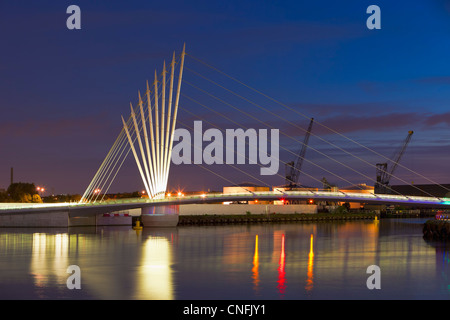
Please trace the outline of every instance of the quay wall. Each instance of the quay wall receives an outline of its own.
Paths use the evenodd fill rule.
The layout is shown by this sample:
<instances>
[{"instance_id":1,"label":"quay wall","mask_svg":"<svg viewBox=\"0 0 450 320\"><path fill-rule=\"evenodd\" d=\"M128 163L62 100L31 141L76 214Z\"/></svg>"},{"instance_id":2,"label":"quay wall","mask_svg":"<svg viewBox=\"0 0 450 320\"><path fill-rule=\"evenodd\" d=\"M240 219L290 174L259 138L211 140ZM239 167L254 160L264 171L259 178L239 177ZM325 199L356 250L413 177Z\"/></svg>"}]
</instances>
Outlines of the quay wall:
<instances>
[{"instance_id":1,"label":"quay wall","mask_svg":"<svg viewBox=\"0 0 450 320\"><path fill-rule=\"evenodd\" d=\"M274 214L272 213L289 214L301 213L306 214L313 214L317 213L317 205L296 204L290 205L257 204L231 204L227 205L219 204L191 204L187 205L179 205L179 216L188 215L190 216L195 215L244 215L249 213L252 214Z\"/></svg>"}]
</instances>

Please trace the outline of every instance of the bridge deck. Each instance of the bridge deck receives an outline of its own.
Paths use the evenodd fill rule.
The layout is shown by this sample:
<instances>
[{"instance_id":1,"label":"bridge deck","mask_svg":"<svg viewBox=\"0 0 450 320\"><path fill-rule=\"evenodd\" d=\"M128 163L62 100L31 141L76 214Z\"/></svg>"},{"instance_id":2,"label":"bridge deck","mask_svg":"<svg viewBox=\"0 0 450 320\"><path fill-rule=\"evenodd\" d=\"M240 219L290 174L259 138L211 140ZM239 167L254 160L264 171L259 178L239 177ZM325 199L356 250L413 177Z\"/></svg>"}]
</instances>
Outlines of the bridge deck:
<instances>
[{"instance_id":1,"label":"bridge deck","mask_svg":"<svg viewBox=\"0 0 450 320\"><path fill-rule=\"evenodd\" d=\"M395 195L352 193L320 191L287 191L285 192L275 192L231 193L227 194L219 193L211 193L203 195L197 195L177 197L167 197L163 199L128 199L110 200L101 202L81 203L53 203L31 204L0 204L0 214L17 212L26 213L33 213L45 211L64 210L84 212L88 214L93 211L97 213L155 206L208 203L232 201L243 201L260 200L271 201L283 199L290 200L313 199L317 201L348 202L358 202L372 204L399 205L447 208L450 206L450 198L443 198L412 196L401 196Z\"/></svg>"}]
</instances>

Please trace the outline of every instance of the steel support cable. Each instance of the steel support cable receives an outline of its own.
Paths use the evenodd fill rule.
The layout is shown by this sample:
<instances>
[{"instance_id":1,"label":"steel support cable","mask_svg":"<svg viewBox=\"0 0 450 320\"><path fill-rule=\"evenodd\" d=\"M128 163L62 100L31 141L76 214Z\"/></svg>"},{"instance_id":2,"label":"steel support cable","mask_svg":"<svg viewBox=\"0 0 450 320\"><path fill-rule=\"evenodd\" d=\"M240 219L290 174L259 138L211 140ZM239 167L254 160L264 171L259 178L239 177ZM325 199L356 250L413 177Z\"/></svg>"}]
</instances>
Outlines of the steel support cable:
<instances>
[{"instance_id":1,"label":"steel support cable","mask_svg":"<svg viewBox=\"0 0 450 320\"><path fill-rule=\"evenodd\" d=\"M233 185L237 185L236 182L232 181L227 178L226 178L223 176L207 168L198 164L195 164L205 170L210 171L208 172L212 173L217 176L225 180ZM255 193L249 190L244 187L241 187L246 190L250 193L254 194Z\"/></svg>"},{"instance_id":2,"label":"steel support cable","mask_svg":"<svg viewBox=\"0 0 450 320\"><path fill-rule=\"evenodd\" d=\"M229 182L233 185L237 185L236 182L229 180L231 179L226 178L219 174L201 165L193 163L196 165L200 167ZM229 166L251 177L252 178L261 182L269 187L271 187L272 186L263 181L257 178L238 168L230 164L226 164ZM318 181L321 182L321 181L310 175L306 173L303 173L313 179ZM242 187L242 188L255 195L252 191L244 187ZM188 127L192 129L194 129L193 128L179 121L179 122ZM342 191L338 191L344 195L348 195ZM195 149L195 144L190 143ZM313 195L315 193L311 191L310 191ZM247 159L249 158L244 155ZM258 165L262 166L261 164ZM198 145L197 148L198 150Z\"/></svg>"},{"instance_id":3,"label":"steel support cable","mask_svg":"<svg viewBox=\"0 0 450 320\"><path fill-rule=\"evenodd\" d=\"M186 81L185 82L185 83L208 95L221 102L248 116L257 121L265 125L267 125L266 123L244 111L240 110L240 109L217 97L190 83ZM377 181L372 178L364 174L345 164L333 158L314 148L315 147L308 146L308 148L309 148L337 163L372 181ZM287 134L283 133L283 134L297 142L303 143L303 142L296 139L287 135ZM390 189L393 191L403 196L403 195L394 190ZM274 128L274 127L269 125L269 127Z\"/></svg>"},{"instance_id":4,"label":"steel support cable","mask_svg":"<svg viewBox=\"0 0 450 320\"><path fill-rule=\"evenodd\" d=\"M119 162L122 155L126 148L128 142L124 133L123 127L118 137L122 137L121 142L119 148L116 153L113 159L109 164L107 170L104 171L103 177L100 178L96 184L96 185L100 187L100 190L103 190L115 168ZM93 193L89 199L89 201L97 201L101 193L99 191L97 194ZM108 186L107 190L104 190L103 195L101 201L103 200L109 188ZM129 125L131 121L131 116L127 121L127 125ZM124 161L129 152L129 150L125 157L121 163L122 165ZM113 181L108 185L110 186ZM134 132L132 130L132 135ZM115 164L112 166L113 162ZM120 164L119 169L120 169L121 165ZM135 137L134 141L137 138ZM120 152L120 155L117 154ZM95 195L95 200L94 198Z\"/></svg>"},{"instance_id":5,"label":"steel support cable","mask_svg":"<svg viewBox=\"0 0 450 320\"><path fill-rule=\"evenodd\" d=\"M131 147L128 144L128 143L127 139L124 139L125 144L114 166L111 170L103 185L104 186L109 181L110 181L107 188L106 188L100 201L103 201L112 183L117 175L123 164L128 156L129 152L131 151ZM110 178L111 174L113 173L116 166L119 162L120 159L122 159L112 178L111 180ZM122 156L125 151L128 145L128 149L126 153L122 158ZM136 136L133 141L133 144L137 138ZM98 199L96 198L95 202Z\"/></svg>"},{"instance_id":6,"label":"steel support cable","mask_svg":"<svg viewBox=\"0 0 450 320\"><path fill-rule=\"evenodd\" d=\"M103 201L104 199L104 198L116 177L123 164L127 158L130 151L131 151L131 147L129 147L127 152L124 157L123 157L121 162L114 175L110 181L110 182L103 195L102 199L99 201ZM125 152L125 149L123 149L122 154L124 150Z\"/></svg>"},{"instance_id":7,"label":"steel support cable","mask_svg":"<svg viewBox=\"0 0 450 320\"><path fill-rule=\"evenodd\" d=\"M120 170L130 151L131 151L131 147L129 146L128 141L125 136L123 137L125 137L123 141L124 145L122 150L119 156L116 161L116 164L114 165L105 181L103 183L103 187L109 181L110 181L108 185L108 186L103 194L103 196L100 201L104 201L103 200L109 189L112 183L115 179L119 170ZM122 160L116 170L111 180L110 179L111 174L113 173L116 166L121 158L122 158ZM123 158L122 157L123 154L126 149L127 145L129 147L128 150ZM133 140L133 144L136 140L137 138L137 135L136 135ZM132 133L136 133L133 130ZM97 199L96 197L95 202Z\"/></svg>"},{"instance_id":8,"label":"steel support cable","mask_svg":"<svg viewBox=\"0 0 450 320\"><path fill-rule=\"evenodd\" d=\"M110 149L107 155L100 166L84 193L81 199L80 198L80 203L82 202L86 202L84 200L85 198L87 201L88 194L90 198L90 195L91 189L93 188L94 182L97 178L101 171L107 161L108 157L109 158L112 151L116 146L117 143L119 139L119 136L118 136L115 141L113 145Z\"/></svg>"},{"instance_id":9,"label":"steel support cable","mask_svg":"<svg viewBox=\"0 0 450 320\"><path fill-rule=\"evenodd\" d=\"M273 98L250 86L237 79L218 69L212 66L198 58L197 58L187 53L185 54L202 64L238 83L259 94L288 109L308 119L311 118L294 109ZM370 148L346 136L323 124L319 122L315 121L319 125L344 138L373 153L391 162L395 162L394 161L381 154ZM405 166L399 163L397 165L429 181L449 191L450 189L436 182ZM410 182L406 184L411 185ZM425 191L420 189L421 192Z\"/></svg>"},{"instance_id":10,"label":"steel support cable","mask_svg":"<svg viewBox=\"0 0 450 320\"><path fill-rule=\"evenodd\" d=\"M127 141L123 139L123 132L121 132L118 137L122 136L121 141L119 147L116 147L110 158L110 159L107 163L105 168L103 168L103 172L95 183L94 186L96 186L90 197L89 196L88 201L92 201L93 199L94 203L97 200L101 193L99 191L96 195L95 191L98 187L102 191L104 187L107 182L109 177L111 173L114 169L117 164L118 160L119 162L120 156L117 158L117 157L119 153L120 152L120 155L124 152L119 151L123 148L127 145L123 143ZM107 191L104 191L104 195L105 193Z\"/></svg>"},{"instance_id":11,"label":"steel support cable","mask_svg":"<svg viewBox=\"0 0 450 320\"><path fill-rule=\"evenodd\" d=\"M306 131L305 129L288 120L283 118L277 114L270 111L265 108L230 90L217 83L216 82L205 77L188 68L185 69L192 72L212 83L244 100L273 115L279 118L284 121L288 122L292 125L304 131ZM369 162L351 153L332 143L316 135L311 133L312 135L325 142L338 149L359 160L371 166L376 168L376 166ZM416 189L433 197L435 197L417 186L411 185ZM391 176L407 184L409 184L408 182L394 175ZM197 86L196 89L201 90ZM390 186L389 189L394 190ZM186 83L192 86L192 84ZM372 180L376 182L376 180L370 179ZM303 142L300 143L304 144ZM354 171L356 170L351 169ZM386 170L381 170L384 171Z\"/></svg>"},{"instance_id":12,"label":"steel support cable","mask_svg":"<svg viewBox=\"0 0 450 320\"><path fill-rule=\"evenodd\" d=\"M141 125L141 129L137 132L131 124L130 122L132 121L132 117L130 116L127 121L127 126L129 126L129 130L130 134L135 134L135 136L133 140L133 144L136 140L137 136L142 128L142 120L138 117L137 121L139 126L140 125ZM131 150L131 146L130 148L123 159L116 171L112 179L109 184L107 189L104 193L102 198L101 201L103 201L104 197L109 189L112 183L117 175L118 172L122 166L128 155ZM124 133L124 129L123 127L119 136L122 135L123 139L122 143L125 142L125 147L128 146L128 141L126 136ZM106 184L115 167L115 165L111 170L110 174L108 175L107 180L102 184L104 185ZM146 106L145 108L145 114L149 113L148 112L148 108ZM120 157L119 157L115 164L117 164L120 159ZM123 149L120 155L121 156L123 153L125 149ZM143 103L149 101L144 99ZM98 200L96 198L94 201ZM138 110L134 111L137 112ZM150 105L152 105L151 102Z\"/></svg>"},{"instance_id":13,"label":"steel support cable","mask_svg":"<svg viewBox=\"0 0 450 320\"><path fill-rule=\"evenodd\" d=\"M84 198L89 202L93 200L96 201L100 195L100 193L95 194L94 190L100 187L102 190L109 178L112 172L120 159L120 157L123 153L119 151L122 150L124 142L126 142L126 138L122 129L117 138L116 141L104 161L104 162L97 172L96 177L92 180L90 190L89 192L89 187L85 193L90 195ZM119 152L121 153L119 157L116 161L116 158ZM105 191L102 198L103 199L105 195ZM127 122L131 121L130 117ZM113 165L114 161L116 163Z\"/></svg>"},{"instance_id":14,"label":"steel support cable","mask_svg":"<svg viewBox=\"0 0 450 320\"><path fill-rule=\"evenodd\" d=\"M109 169L117 151L117 148L121 148L123 143L120 133L115 142L100 168L97 172L96 176L95 176L91 183L91 187L86 190L86 199L88 202L91 201L94 196L95 191L103 182L103 180Z\"/></svg>"},{"instance_id":15,"label":"steel support cable","mask_svg":"<svg viewBox=\"0 0 450 320\"><path fill-rule=\"evenodd\" d=\"M236 167L230 164L224 163L227 165L234 168L235 169L245 174L251 178L257 180L262 183L270 187L272 186L270 185L256 177L243 170ZM180 121L176 121L179 123L193 130L195 129L191 127ZM191 147L192 146L197 149L200 150L198 146L195 145L195 143L191 143ZM240 154L239 152L238 154ZM247 191L249 191L248 189Z\"/></svg>"},{"instance_id":16,"label":"steel support cable","mask_svg":"<svg viewBox=\"0 0 450 320\"><path fill-rule=\"evenodd\" d=\"M192 98L184 94L182 94L183 96L209 110L214 112L220 116L230 121L239 126L241 126L241 124L240 124L226 116L212 109ZM302 158L305 160L315 166L342 180L352 185L353 183L346 179L332 172L313 162L305 158ZM302 173L303 173L314 180L319 182L323 182L322 181L310 175L305 172L301 171ZM297 156L297 154L288 149L284 147L280 146L280 147L296 156ZM285 162L277 158L276 160L283 163L283 164L287 164L287 162ZM185 109L183 110L191 114L197 116ZM209 123L217 128L218 127L206 120L205 121ZM285 177L277 173L277 175L283 178L285 178ZM242 126L243 128L248 129L248 127ZM257 164L261 167L263 167L262 164ZM300 170L294 168L295 170L300 171ZM247 141L246 144L248 145Z\"/></svg>"},{"instance_id":17,"label":"steel support cable","mask_svg":"<svg viewBox=\"0 0 450 320\"><path fill-rule=\"evenodd\" d=\"M264 181L259 179L252 175L230 164L226 164L254 179L257 180L270 187L272 187L272 186ZM321 181L314 177L306 173L304 174L315 180L319 182L321 182ZM245 154L243 155L241 153L237 152L236 154L240 155L244 156L248 161L249 159ZM187 127L191 129L193 129L193 128L179 121L182 124ZM204 120L208 123L218 128L218 127L206 120ZM285 177L277 173L277 175L278 175L284 178ZM261 167L263 167L263 165L261 164L257 164ZM196 115L191 112L188 113L191 113L192 115ZM351 184L351 182L347 181L347 180L345 181ZM195 147L197 147L193 144L190 144ZM340 191L341 193L345 194L344 192ZM252 191L246 190L250 192ZM246 144L248 145L247 141ZM323 170L327 171L326 169ZM345 180L346 179L342 178L343 179ZM183 110L186 111L188 110Z\"/></svg>"},{"instance_id":18,"label":"steel support cable","mask_svg":"<svg viewBox=\"0 0 450 320\"><path fill-rule=\"evenodd\" d=\"M98 183L101 184L101 189L105 188L104 187L108 182L117 165L122 157L122 156L128 145L128 141L125 135L124 134L124 130L122 127L122 130L120 134L118 134L123 136L121 146L119 150L122 150L115 161L115 163L113 167L108 170L109 174L103 178L106 180L100 180L102 181ZM130 146L127 152L120 163L119 167L117 168L115 173L109 183L107 188L104 192L101 200L102 202L118 172L122 166L128 155L131 150ZM130 134L135 134L135 130L134 130L133 126L130 126L132 129ZM138 135L134 135L133 144L136 140ZM94 201L95 202L98 198L99 194L98 194ZM127 120L127 125L129 124Z\"/></svg>"},{"instance_id":19,"label":"steel support cable","mask_svg":"<svg viewBox=\"0 0 450 320\"><path fill-rule=\"evenodd\" d=\"M96 187L103 178L102 177L104 173L104 172L109 165L111 157L113 157L113 156L116 151L116 149L121 142L120 143L118 142L122 140L119 134L114 143L97 172L84 194L82 200L86 199L88 202L91 197L91 193Z\"/></svg>"},{"instance_id":20,"label":"steel support cable","mask_svg":"<svg viewBox=\"0 0 450 320\"><path fill-rule=\"evenodd\" d=\"M268 186L270 189L271 185L266 182L259 179L245 171L236 167L235 166L230 164L225 164L245 174L253 179L257 180ZM196 165L218 176L234 185L237 185L237 183L228 179L217 173L211 170L207 169L203 166L199 164L193 163ZM180 121L178 121L178 122L187 127L193 130L193 128ZM245 187L241 187L244 189L253 194L255 193ZM191 146L200 150L199 147L192 143L191 142ZM245 153L244 155L247 159L249 158L245 156ZM261 164L258 165L262 166ZM314 180L314 177L310 177L313 178ZM236 153L239 154L241 153Z\"/></svg>"},{"instance_id":21,"label":"steel support cable","mask_svg":"<svg viewBox=\"0 0 450 320\"><path fill-rule=\"evenodd\" d=\"M97 178L94 177L93 182L90 183L94 186L91 189L91 194L87 198L88 202L93 200L96 201L98 198L100 193L97 194L94 200L95 192L92 192L92 189L100 187L103 189L119 160L125 149L121 149L127 146L127 140L124 134L124 130L123 127L116 140L116 141L105 159L104 164L100 168L97 173L101 172ZM131 117L127 121L128 125L131 121ZM119 152L121 152L119 156L116 161L116 158ZM111 168L111 164L115 162L114 166ZM105 191L102 198L103 199L107 191ZM119 146L117 146L118 141L120 141ZM122 152L119 151L122 150Z\"/></svg>"}]
</instances>

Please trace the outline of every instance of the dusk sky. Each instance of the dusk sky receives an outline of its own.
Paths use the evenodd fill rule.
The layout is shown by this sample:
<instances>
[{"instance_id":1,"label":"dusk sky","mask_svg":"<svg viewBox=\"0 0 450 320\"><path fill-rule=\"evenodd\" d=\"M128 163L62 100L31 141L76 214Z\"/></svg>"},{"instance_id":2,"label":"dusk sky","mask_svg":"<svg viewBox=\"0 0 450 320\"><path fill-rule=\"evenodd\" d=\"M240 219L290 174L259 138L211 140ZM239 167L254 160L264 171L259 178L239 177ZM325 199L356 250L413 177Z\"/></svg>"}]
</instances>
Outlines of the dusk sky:
<instances>
[{"instance_id":1,"label":"dusk sky","mask_svg":"<svg viewBox=\"0 0 450 320\"><path fill-rule=\"evenodd\" d=\"M450 155L450 1L254 1L136 1L0 1L0 149L0 188L6 189L10 182L10 168L14 167L14 182L32 182L54 193L83 193L121 130L121 116L129 117L129 104L137 102L137 91L145 91L146 80L153 81L155 69L160 73L163 61L170 62L173 52L179 53L186 42L185 74L178 117L180 127L193 125L194 120L210 121L221 128L270 128L222 104L213 101L187 83L192 83L230 102L280 131L280 159L286 162L293 160L300 147L305 133L285 120L307 129L309 117L391 158L411 129L415 133L400 163L415 172L399 167L395 175L408 182L432 184L414 172L440 183L450 183L449 159ZM342 180L305 161L303 171L319 180L324 177L341 187L354 183L375 184L366 177L376 178L374 168L325 144L318 136L334 143L373 164L384 160L315 124L305 158L347 179ZM227 165L206 166L231 180L225 181L194 164L171 166L169 187L190 190L221 190L222 186L247 181L262 184ZM130 155L109 191L122 192L141 190L143 186L134 160ZM277 114L278 118L208 85L192 71L200 73ZM279 175L259 177L259 165L237 166L271 186L284 184L284 164L280 162ZM201 60L299 112L293 112L208 68L196 59ZM74 3L81 8L81 30L68 30L66 8ZM377 4L381 10L381 29L368 30L366 7ZM239 126L215 115L185 97L192 97L236 121ZM314 151L319 150L363 173L358 175ZM302 184L319 186L318 182L301 174ZM391 184L405 184L392 179Z\"/></svg>"}]
</instances>

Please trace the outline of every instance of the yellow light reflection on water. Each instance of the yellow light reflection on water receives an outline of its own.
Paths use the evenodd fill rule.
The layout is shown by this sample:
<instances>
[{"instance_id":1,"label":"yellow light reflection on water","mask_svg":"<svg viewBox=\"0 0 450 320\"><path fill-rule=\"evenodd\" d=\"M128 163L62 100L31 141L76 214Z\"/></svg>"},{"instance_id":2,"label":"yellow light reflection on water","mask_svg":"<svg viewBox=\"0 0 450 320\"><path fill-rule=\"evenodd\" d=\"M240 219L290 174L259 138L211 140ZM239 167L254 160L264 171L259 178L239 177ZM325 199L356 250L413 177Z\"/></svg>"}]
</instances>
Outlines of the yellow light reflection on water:
<instances>
[{"instance_id":1,"label":"yellow light reflection on water","mask_svg":"<svg viewBox=\"0 0 450 320\"><path fill-rule=\"evenodd\" d=\"M67 234L56 234L34 233L32 243L32 254L30 266L30 272L33 276L34 282L37 287L44 287L49 285L49 282L53 281L59 283L65 283L66 273L66 269L68 265L68 258L69 238Z\"/></svg>"},{"instance_id":2,"label":"yellow light reflection on water","mask_svg":"<svg viewBox=\"0 0 450 320\"><path fill-rule=\"evenodd\" d=\"M139 299L164 300L174 300L172 271L171 267L172 261L172 255L170 243L166 238L160 237L149 237L143 245L143 254L138 273L138 278L137 286L138 290L137 294Z\"/></svg>"},{"instance_id":3,"label":"yellow light reflection on water","mask_svg":"<svg viewBox=\"0 0 450 320\"><path fill-rule=\"evenodd\" d=\"M258 287L260 279L259 278L259 263L258 244L258 235L256 235L255 238L255 247L253 261L253 266L252 270L253 276L253 280L255 291L258 292Z\"/></svg>"}]
</instances>

